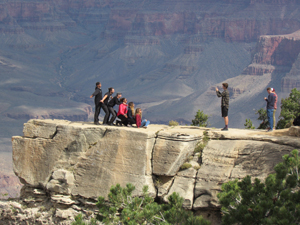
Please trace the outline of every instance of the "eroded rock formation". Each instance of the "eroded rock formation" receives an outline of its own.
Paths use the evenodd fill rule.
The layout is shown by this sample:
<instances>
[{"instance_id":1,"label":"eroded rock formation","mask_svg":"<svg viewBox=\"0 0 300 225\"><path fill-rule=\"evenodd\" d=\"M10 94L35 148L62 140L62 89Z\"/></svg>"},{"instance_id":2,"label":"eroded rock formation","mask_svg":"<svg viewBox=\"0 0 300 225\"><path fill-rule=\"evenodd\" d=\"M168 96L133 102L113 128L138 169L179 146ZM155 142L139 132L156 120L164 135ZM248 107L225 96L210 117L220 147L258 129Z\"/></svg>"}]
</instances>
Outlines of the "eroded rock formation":
<instances>
[{"instance_id":1,"label":"eroded rock formation","mask_svg":"<svg viewBox=\"0 0 300 225\"><path fill-rule=\"evenodd\" d=\"M98 196L107 196L111 186L120 183L123 187L127 182L136 185L135 195L141 195L143 185L148 185L151 195L165 201L170 193L177 192L185 199L184 207L195 210L206 218L210 213L214 213L213 224L220 224L219 204L217 197L223 183L233 179L240 179L247 175L263 179L269 174L273 172L273 167L282 160L282 156L289 153L294 149L300 149L299 134L299 128L293 126L289 132L277 131L271 134L257 131L232 129L228 132L224 132L214 129L185 126L177 127L172 127L161 125L152 125L147 129L142 129L122 127L98 126L89 123L54 120L31 120L24 124L23 136L12 137L13 149L14 171L24 185L20 196L27 204L34 206L47 203L48 207L67 208L71 210L68 215L73 215L80 212L86 213L86 209L81 207L93 207ZM201 154L194 152L197 143L201 142L203 138L210 139ZM185 170L179 170L183 162L188 162L193 166Z\"/></svg>"}]
</instances>

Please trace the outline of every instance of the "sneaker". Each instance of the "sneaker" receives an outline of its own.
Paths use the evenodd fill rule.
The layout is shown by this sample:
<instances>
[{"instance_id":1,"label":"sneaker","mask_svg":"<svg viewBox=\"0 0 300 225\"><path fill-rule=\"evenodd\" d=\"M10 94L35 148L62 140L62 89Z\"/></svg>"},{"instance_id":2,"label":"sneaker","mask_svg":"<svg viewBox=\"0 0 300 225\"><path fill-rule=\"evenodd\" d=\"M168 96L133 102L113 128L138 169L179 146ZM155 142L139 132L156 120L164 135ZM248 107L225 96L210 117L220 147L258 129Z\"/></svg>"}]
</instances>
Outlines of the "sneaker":
<instances>
[{"instance_id":1,"label":"sneaker","mask_svg":"<svg viewBox=\"0 0 300 225\"><path fill-rule=\"evenodd\" d=\"M132 127L132 125L128 124L127 127Z\"/></svg>"},{"instance_id":2,"label":"sneaker","mask_svg":"<svg viewBox=\"0 0 300 225\"><path fill-rule=\"evenodd\" d=\"M227 127L223 127L225 128L221 129L221 131L228 131L228 128Z\"/></svg>"},{"instance_id":3,"label":"sneaker","mask_svg":"<svg viewBox=\"0 0 300 225\"><path fill-rule=\"evenodd\" d=\"M269 129L271 130L266 131L268 132L272 132L274 130Z\"/></svg>"},{"instance_id":4,"label":"sneaker","mask_svg":"<svg viewBox=\"0 0 300 225\"><path fill-rule=\"evenodd\" d=\"M98 122L94 122L95 125L100 125L100 123Z\"/></svg>"}]
</instances>

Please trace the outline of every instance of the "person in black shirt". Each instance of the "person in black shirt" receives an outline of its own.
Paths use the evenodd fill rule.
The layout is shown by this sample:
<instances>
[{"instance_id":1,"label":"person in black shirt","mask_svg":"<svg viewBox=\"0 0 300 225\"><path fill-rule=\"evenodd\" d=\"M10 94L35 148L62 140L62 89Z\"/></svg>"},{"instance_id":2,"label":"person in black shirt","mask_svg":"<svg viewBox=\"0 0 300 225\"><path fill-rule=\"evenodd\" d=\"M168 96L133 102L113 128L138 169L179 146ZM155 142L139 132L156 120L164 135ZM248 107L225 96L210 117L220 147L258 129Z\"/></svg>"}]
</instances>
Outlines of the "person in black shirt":
<instances>
[{"instance_id":1,"label":"person in black shirt","mask_svg":"<svg viewBox=\"0 0 300 225\"><path fill-rule=\"evenodd\" d=\"M112 95L114 92L114 88L110 87L109 89L108 87L108 92L106 93L105 94L102 100L100 101L104 104L102 104L102 108L105 112L105 115L103 121L103 125L108 124L108 122L110 114L107 105L108 107L108 104L112 97Z\"/></svg>"},{"instance_id":2,"label":"person in black shirt","mask_svg":"<svg viewBox=\"0 0 300 225\"><path fill-rule=\"evenodd\" d=\"M114 97L113 97L111 101L109 101L107 107L109 112L112 116L108 123L108 125L114 124L113 123L116 117L116 111L112 108L116 105L120 105L121 103L119 99L122 97L122 93L116 93L118 94Z\"/></svg>"},{"instance_id":3,"label":"person in black shirt","mask_svg":"<svg viewBox=\"0 0 300 225\"><path fill-rule=\"evenodd\" d=\"M101 84L102 83L98 82L97 81L94 93L89 97L91 98L95 96L94 100L95 104L95 110L94 119L94 123L95 125L99 125L99 117L98 119L102 105L102 95Z\"/></svg>"}]
</instances>

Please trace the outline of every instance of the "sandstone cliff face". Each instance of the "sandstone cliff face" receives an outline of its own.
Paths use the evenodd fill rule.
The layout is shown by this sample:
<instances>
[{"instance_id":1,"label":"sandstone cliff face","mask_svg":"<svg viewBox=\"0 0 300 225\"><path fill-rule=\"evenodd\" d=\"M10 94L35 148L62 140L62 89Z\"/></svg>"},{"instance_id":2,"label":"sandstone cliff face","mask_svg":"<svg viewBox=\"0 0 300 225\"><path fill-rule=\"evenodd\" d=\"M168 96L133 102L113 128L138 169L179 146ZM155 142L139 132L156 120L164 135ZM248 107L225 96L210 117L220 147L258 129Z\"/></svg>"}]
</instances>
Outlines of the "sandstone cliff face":
<instances>
[{"instance_id":1,"label":"sandstone cliff face","mask_svg":"<svg viewBox=\"0 0 300 225\"><path fill-rule=\"evenodd\" d=\"M281 91L289 93L292 88L299 88L299 82L300 82L297 71L298 66L299 62L300 44L300 34L298 30L297 32L287 35L262 36L260 37L255 50L255 54L253 56L252 64L245 68L242 74L247 75L255 75L262 76L266 74L277 74L281 75Z\"/></svg>"},{"instance_id":2,"label":"sandstone cliff face","mask_svg":"<svg viewBox=\"0 0 300 225\"><path fill-rule=\"evenodd\" d=\"M183 207L196 210L205 217L209 216L208 210L219 210L217 195L223 183L233 179L240 179L247 175L263 179L272 172L275 165L282 160L282 156L296 148L300 148L299 136L300 131L296 128L292 128L290 135L281 131L274 132L272 136L256 131L231 129L228 133L213 129L190 127L171 127L159 125L150 125L147 130L134 128L102 126L97 126L87 123L53 120L31 120L24 124L24 137L16 136L12 138L13 148L14 171L24 185L21 196L26 203L30 197L38 200L32 202L44 202L51 201L51 204L62 205L81 211L77 206L93 204L99 195L107 197L111 185L131 183L136 186L135 195L141 194L143 185L148 185L152 196L157 196L165 201L170 193L177 192L185 199ZM201 141L204 135L211 138L201 155L194 153L195 146ZM187 161L194 167L180 171L180 166ZM215 213L212 224L219 224L221 215Z\"/></svg>"}]
</instances>

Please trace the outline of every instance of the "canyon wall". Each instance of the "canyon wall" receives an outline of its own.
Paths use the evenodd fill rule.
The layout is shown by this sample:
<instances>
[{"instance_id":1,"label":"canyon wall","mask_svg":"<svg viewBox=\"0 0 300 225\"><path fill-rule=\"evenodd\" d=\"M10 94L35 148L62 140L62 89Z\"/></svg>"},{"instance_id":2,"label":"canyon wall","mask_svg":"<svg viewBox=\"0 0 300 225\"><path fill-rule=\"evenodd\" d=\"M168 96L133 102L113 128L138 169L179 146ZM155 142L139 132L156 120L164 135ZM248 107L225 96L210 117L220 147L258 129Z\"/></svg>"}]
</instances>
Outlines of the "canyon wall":
<instances>
[{"instance_id":1,"label":"canyon wall","mask_svg":"<svg viewBox=\"0 0 300 225\"><path fill-rule=\"evenodd\" d=\"M262 76L265 74L272 74L272 73L281 75L281 92L289 93L292 88L300 88L299 81L300 83L299 76L297 72L297 65L299 64L300 42L300 35L299 31L288 35L284 35L262 36L260 37L255 50L255 54L253 56L252 63L246 68L244 70L242 74L247 75Z\"/></svg>"},{"instance_id":2,"label":"canyon wall","mask_svg":"<svg viewBox=\"0 0 300 225\"><path fill-rule=\"evenodd\" d=\"M201 34L204 38L211 37L221 38L229 42L236 41L248 42L255 41L260 35L269 34L284 34L293 32L300 29L300 23L298 20L298 14L295 10L299 5L297 1L281 0L274 0L230 1L224 0L208 1L204 0L200 1L155 1L141 2L136 0L125 2L119 0L95 1L44 1L43 0L26 2L16 1L9 1L1 3L0 10L3 12L0 21L3 25L2 32L6 33L10 33L14 30L15 33L24 32L24 29L33 29L53 31L65 30L69 27L77 26L81 23L88 24L106 24L106 28L103 35L110 40L121 39L128 35L147 36L158 36L180 34ZM282 16L291 12L290 17Z\"/></svg>"},{"instance_id":3,"label":"canyon wall","mask_svg":"<svg viewBox=\"0 0 300 225\"><path fill-rule=\"evenodd\" d=\"M133 183L136 187L133 195L141 195L143 185L148 185L151 196L156 197L163 201L167 201L167 197L174 192L178 192L184 199L183 206L209 219L215 224L220 224L221 215L217 195L221 190L221 185L229 180L240 179L247 175L263 179L269 174L273 172L273 167L282 160L282 156L300 148L299 136L300 130L294 126L289 134L287 130L268 133L250 130L230 129L227 133L213 128L203 128L187 126L171 127L163 125L151 125L146 129L142 129L123 127L99 126L84 122L74 122L58 120L31 120L24 124L23 136L16 136L12 137L14 171L24 186L21 192L21 203L31 207L54 207L58 210L70 209L67 219L79 212L86 214L88 205L93 208L98 196L103 196L107 198L111 185ZM195 152L196 145L203 141L203 137L209 140L207 144L201 152ZM192 166L184 171L180 169L181 165L186 162ZM11 217L7 214L7 220Z\"/></svg>"}]
</instances>

